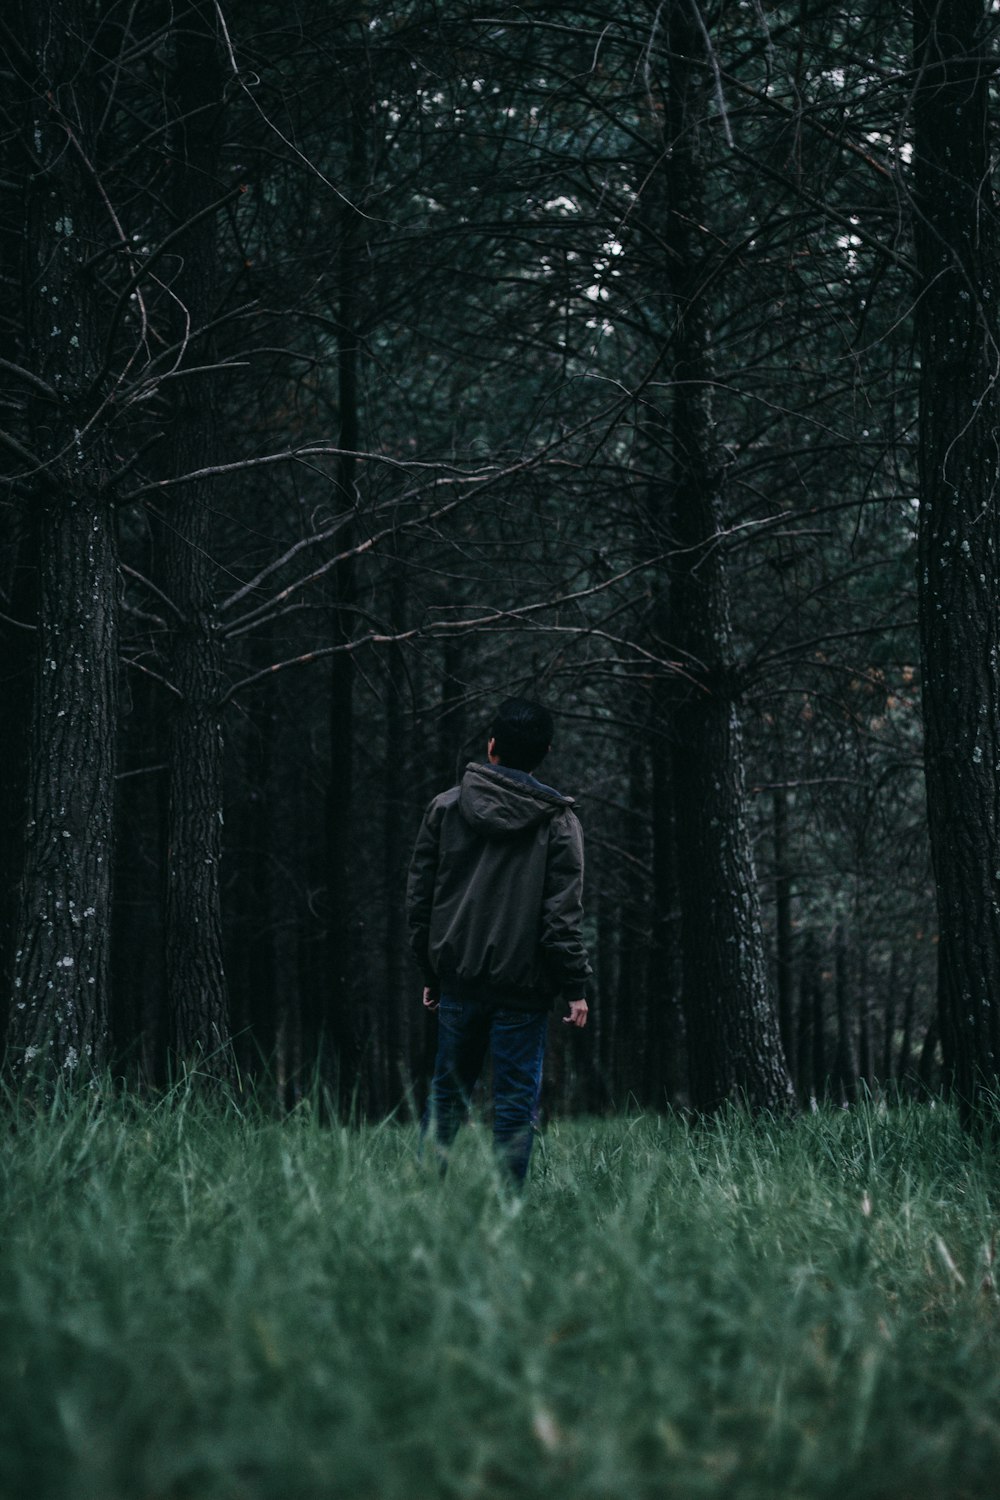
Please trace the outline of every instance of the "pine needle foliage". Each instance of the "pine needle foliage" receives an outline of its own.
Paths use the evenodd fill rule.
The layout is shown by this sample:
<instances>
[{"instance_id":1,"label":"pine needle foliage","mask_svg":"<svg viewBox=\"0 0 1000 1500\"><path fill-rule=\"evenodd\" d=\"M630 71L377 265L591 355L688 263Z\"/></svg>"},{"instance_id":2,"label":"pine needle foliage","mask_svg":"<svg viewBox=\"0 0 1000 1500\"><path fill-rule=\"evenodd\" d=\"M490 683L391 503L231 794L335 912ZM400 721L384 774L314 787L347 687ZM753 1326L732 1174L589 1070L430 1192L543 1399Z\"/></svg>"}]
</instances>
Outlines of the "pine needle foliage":
<instances>
[{"instance_id":1,"label":"pine needle foliage","mask_svg":"<svg viewBox=\"0 0 1000 1500\"><path fill-rule=\"evenodd\" d=\"M518 1197L498 1181L483 1128L465 1131L445 1180L419 1158L414 1127L333 1128L308 1107L279 1122L256 1108L221 1108L183 1087L156 1104L96 1096L33 1113L11 1101L0 1167L0 1496L79 1500L465 1500L635 1500L708 1496L965 1500L994 1494L1000 1445L1000 1311L994 1268L1000 1189L995 1153L964 1138L947 1107L872 1104L769 1125L733 1115L702 1127L654 1116L552 1124L539 1145L528 1190Z\"/></svg>"}]
</instances>

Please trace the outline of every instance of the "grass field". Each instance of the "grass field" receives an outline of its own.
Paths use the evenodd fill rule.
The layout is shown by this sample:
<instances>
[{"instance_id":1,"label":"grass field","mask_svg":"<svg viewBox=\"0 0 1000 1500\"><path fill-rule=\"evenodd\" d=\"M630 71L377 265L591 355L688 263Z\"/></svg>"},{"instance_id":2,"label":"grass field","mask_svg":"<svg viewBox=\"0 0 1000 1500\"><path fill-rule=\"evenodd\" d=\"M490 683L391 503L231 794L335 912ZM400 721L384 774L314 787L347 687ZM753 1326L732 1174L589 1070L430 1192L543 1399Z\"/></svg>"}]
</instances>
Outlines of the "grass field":
<instances>
[{"instance_id":1,"label":"grass field","mask_svg":"<svg viewBox=\"0 0 1000 1500\"><path fill-rule=\"evenodd\" d=\"M209 1108L179 1094L154 1106L90 1101L17 1126L3 1141L0 1270L0 1495L24 1500L254 1500L569 1497L849 1497L853 1500L994 1497L1000 1489L1000 1310L992 1274L1000 1193L996 1160L969 1146L944 1107L864 1108L755 1127L735 1118L697 1131L677 1120L646 1117L550 1126L521 1199L499 1188L482 1129L468 1129L445 1182L420 1166L412 1127L324 1128L306 1113L282 1122Z\"/></svg>"}]
</instances>

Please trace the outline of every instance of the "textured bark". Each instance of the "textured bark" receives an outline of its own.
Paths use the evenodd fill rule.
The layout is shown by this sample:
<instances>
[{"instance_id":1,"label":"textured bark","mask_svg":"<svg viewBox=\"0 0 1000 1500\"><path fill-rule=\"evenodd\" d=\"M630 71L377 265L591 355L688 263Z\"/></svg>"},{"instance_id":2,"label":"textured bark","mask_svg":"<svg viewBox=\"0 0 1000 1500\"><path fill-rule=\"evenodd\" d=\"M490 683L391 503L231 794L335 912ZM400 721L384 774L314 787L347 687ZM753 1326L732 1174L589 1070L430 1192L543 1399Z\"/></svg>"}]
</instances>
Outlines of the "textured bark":
<instances>
[{"instance_id":1,"label":"textured bark","mask_svg":"<svg viewBox=\"0 0 1000 1500\"><path fill-rule=\"evenodd\" d=\"M748 817L741 726L734 669L725 547L720 539L722 478L712 416L706 242L700 139L707 115L708 68L693 9L679 5L669 16L671 60L667 104L668 137L662 171L665 175L667 275L673 295L674 337L672 420L673 481L671 498L670 641L691 679L676 705L673 728L673 768L682 908L683 982L692 1106L710 1112L729 1100L756 1109L785 1110L794 1102L767 973Z\"/></svg>"},{"instance_id":2,"label":"textured bark","mask_svg":"<svg viewBox=\"0 0 1000 1500\"><path fill-rule=\"evenodd\" d=\"M7 1038L15 1075L71 1079L90 1076L105 1062L109 986L115 745L117 700L117 573L113 516L107 503L83 496L54 500L45 507L41 523L37 666L32 717L30 786L25 861L16 926L12 1008Z\"/></svg>"},{"instance_id":3,"label":"textured bark","mask_svg":"<svg viewBox=\"0 0 1000 1500\"><path fill-rule=\"evenodd\" d=\"M38 533L38 603L24 863L14 937L13 997L8 1036L9 1062L16 1076L70 1080L90 1077L105 1059L111 922L112 829L117 702L117 573L115 523L108 489L107 436L93 416L95 385L101 365L99 287L88 266L106 227L97 185L97 125L102 104L95 49L81 47L78 38L92 34L93 24L84 0L55 0L47 7L20 5L5 17L23 52L15 88L24 89L24 142L32 143L33 157L25 166L25 231L21 266L25 359L42 384L32 387L22 431L41 467L27 471L19 490Z\"/></svg>"},{"instance_id":4,"label":"textured bark","mask_svg":"<svg viewBox=\"0 0 1000 1500\"><path fill-rule=\"evenodd\" d=\"M18 896L23 866L29 758L29 740L36 645L34 632L0 621L0 679L4 710L0 718L0 830L0 1037L6 1034ZM13 619L26 622L34 617L37 594L36 539L30 515L12 509L4 518L4 562L0 593Z\"/></svg>"},{"instance_id":5,"label":"textured bark","mask_svg":"<svg viewBox=\"0 0 1000 1500\"><path fill-rule=\"evenodd\" d=\"M170 505L163 533L164 587L179 613L172 634L169 676L178 696L168 728L168 834L165 916L165 948L171 1048L176 1057L225 1082L233 1077L228 1003L223 961L220 884L223 783L223 736L221 720L222 658L216 623L212 573L212 481L200 480L183 485ZM172 135L174 162L171 205L175 228L180 228L172 287L173 337L186 341L182 363L192 368L212 364L213 346L203 331L216 309L216 225L209 206L219 198L220 119L222 68L214 7L196 0L177 20ZM220 398L216 377L194 374L171 384L171 447L180 473L201 469L215 454L213 403Z\"/></svg>"},{"instance_id":6,"label":"textured bark","mask_svg":"<svg viewBox=\"0 0 1000 1500\"><path fill-rule=\"evenodd\" d=\"M916 243L920 285L916 313L921 363L919 471L920 475L919 586L927 795L940 936L939 1004L945 1064L966 1126L994 1117L1000 1080L1000 545L1000 444L1000 354L994 296L998 269L996 205L992 182L989 88L996 61L985 39L994 22L984 0L917 0L914 6L917 85L915 93Z\"/></svg>"}]
</instances>

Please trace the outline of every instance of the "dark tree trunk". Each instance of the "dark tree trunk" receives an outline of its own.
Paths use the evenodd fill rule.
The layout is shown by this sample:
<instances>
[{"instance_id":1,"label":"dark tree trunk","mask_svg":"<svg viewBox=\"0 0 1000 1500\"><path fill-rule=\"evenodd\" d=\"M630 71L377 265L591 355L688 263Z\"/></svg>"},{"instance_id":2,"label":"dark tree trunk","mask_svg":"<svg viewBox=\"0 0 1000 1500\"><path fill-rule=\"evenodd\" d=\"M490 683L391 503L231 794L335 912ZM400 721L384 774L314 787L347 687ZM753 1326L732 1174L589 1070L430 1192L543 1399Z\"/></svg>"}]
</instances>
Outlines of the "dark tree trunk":
<instances>
[{"instance_id":1,"label":"dark tree trunk","mask_svg":"<svg viewBox=\"0 0 1000 1500\"><path fill-rule=\"evenodd\" d=\"M165 1079L167 1013L163 957L163 902L162 877L166 823L166 789L163 721L169 710L162 687L139 672L131 677L123 706L128 758L118 780L113 950L114 954L111 1031L115 1069L135 1083L161 1085Z\"/></svg>"},{"instance_id":2,"label":"dark tree trunk","mask_svg":"<svg viewBox=\"0 0 1000 1500\"><path fill-rule=\"evenodd\" d=\"M33 515L12 509L6 518L0 593L4 609L17 624L0 622L0 687L4 709L0 717L0 825L0 1055L6 1033L12 973L17 906L23 866L29 758L29 738L37 635L28 623L34 619L37 596L36 530Z\"/></svg>"},{"instance_id":3,"label":"dark tree trunk","mask_svg":"<svg viewBox=\"0 0 1000 1500\"><path fill-rule=\"evenodd\" d=\"M895 1075L895 1042L896 1020L898 1012L897 992L899 987L899 956L897 948L891 950L886 997L883 1013L884 1024L881 1072L883 1083L889 1084Z\"/></svg>"},{"instance_id":4,"label":"dark tree trunk","mask_svg":"<svg viewBox=\"0 0 1000 1500\"><path fill-rule=\"evenodd\" d=\"M814 1058L814 1022L813 995L815 975L815 956L812 944L808 935L803 945L798 978L798 997L797 1060L796 1073L799 1101L805 1106L816 1092L816 1083L813 1070Z\"/></svg>"},{"instance_id":5,"label":"dark tree trunk","mask_svg":"<svg viewBox=\"0 0 1000 1500\"><path fill-rule=\"evenodd\" d=\"M617 903L602 878L600 865L591 860L588 875L597 903L598 938L596 961L597 999L593 1021L592 1044L597 1059L596 1066L600 1079L604 1104L613 1106L615 1101L613 1062L614 1057L619 986L618 979L618 949L620 934Z\"/></svg>"},{"instance_id":6,"label":"dark tree trunk","mask_svg":"<svg viewBox=\"0 0 1000 1500\"><path fill-rule=\"evenodd\" d=\"M50 499L41 515L37 667L34 691L26 855L16 925L12 1008L8 1039L15 1073L70 1080L90 1076L105 1062L109 995L114 786L117 696L117 565L113 516L108 505L95 497Z\"/></svg>"},{"instance_id":7,"label":"dark tree trunk","mask_svg":"<svg viewBox=\"0 0 1000 1500\"><path fill-rule=\"evenodd\" d=\"M904 1081L909 1075L912 1056L914 1015L916 998L916 985L911 981L908 987L904 1006L902 1031L897 1069L897 1076Z\"/></svg>"},{"instance_id":8,"label":"dark tree trunk","mask_svg":"<svg viewBox=\"0 0 1000 1500\"><path fill-rule=\"evenodd\" d=\"M355 969L353 915L354 911L352 818L354 791L354 664L347 651L334 657L330 673L330 724L326 862L328 925L327 931L328 987L318 1014L312 1017L310 1043L321 1078L330 1085L336 1074L341 1105L350 1101L361 1061L360 1023L356 1008L358 987ZM345 643L349 630L347 604L350 597L350 583L343 569L337 581L336 627L338 642Z\"/></svg>"},{"instance_id":9,"label":"dark tree trunk","mask_svg":"<svg viewBox=\"0 0 1000 1500\"><path fill-rule=\"evenodd\" d=\"M859 924L856 929L861 935L857 973L858 1049L858 1083L870 1091L874 1084L875 1073L871 999L869 991L869 973L868 956L863 930Z\"/></svg>"},{"instance_id":10,"label":"dark tree trunk","mask_svg":"<svg viewBox=\"0 0 1000 1500\"><path fill-rule=\"evenodd\" d=\"M616 998L617 1018L615 1057L615 1096L619 1105L642 1098L645 1081L645 1060L647 1049L648 998L646 989L649 964L649 910L647 893L639 881L629 883L629 895L622 905L620 920L622 925L618 987ZM647 809L649 804L649 787L647 761L641 744L636 738L629 747L629 803L633 809Z\"/></svg>"},{"instance_id":11,"label":"dark tree trunk","mask_svg":"<svg viewBox=\"0 0 1000 1500\"><path fill-rule=\"evenodd\" d=\"M467 689L461 678L464 643L456 637L446 636L443 643L440 695L440 704L436 714L437 730L434 784L430 794L456 784L459 780L469 757L466 752L467 724L466 697ZM474 752L485 756L485 737L482 746Z\"/></svg>"},{"instance_id":12,"label":"dark tree trunk","mask_svg":"<svg viewBox=\"0 0 1000 1500\"><path fill-rule=\"evenodd\" d=\"M664 173L666 265L675 321L671 439L674 458L671 491L670 642L688 677L686 689L679 694L673 723L673 775L681 881L683 982L692 1107L709 1112L732 1100L753 1109L787 1110L794 1102L768 979L748 818L742 736L732 645L725 545L721 538L721 470L711 407L712 369L709 355L708 242L702 193L701 133L706 129L709 73L693 8L678 5L669 13L670 55Z\"/></svg>"},{"instance_id":13,"label":"dark tree trunk","mask_svg":"<svg viewBox=\"0 0 1000 1500\"><path fill-rule=\"evenodd\" d=\"M838 923L835 932L835 954L834 983L837 1027L837 1042L835 1068L836 1097L839 1103L853 1102L857 1092L857 1069L853 1033L853 1020L850 1003L849 960L844 923Z\"/></svg>"},{"instance_id":14,"label":"dark tree trunk","mask_svg":"<svg viewBox=\"0 0 1000 1500\"><path fill-rule=\"evenodd\" d=\"M4 712L0 713L0 894L0 1058L6 1034L15 947L13 941L24 852L28 765L28 744L35 645L34 618L37 594L36 531L30 509L7 504L0 509L0 612L0 684ZM21 262L24 227L24 198L18 187L25 165L14 129L0 130L0 323L5 332L5 356L25 368L32 362L21 335L18 299L22 281ZM23 404L26 394L23 384L11 371L0 371L0 396L8 417ZM18 107L12 94L9 103Z\"/></svg>"},{"instance_id":15,"label":"dark tree trunk","mask_svg":"<svg viewBox=\"0 0 1000 1500\"><path fill-rule=\"evenodd\" d=\"M270 705L262 716L259 773L256 886L260 918L256 946L267 981L266 989L256 980L253 1022L260 1049L271 1070L278 1106L291 1107L301 1097L310 1080L302 1077L301 1036L302 984L300 931L305 903L305 882L301 865L308 818L303 791L304 767L289 775L298 758L294 744L296 718L280 694L278 705Z\"/></svg>"},{"instance_id":16,"label":"dark tree trunk","mask_svg":"<svg viewBox=\"0 0 1000 1500\"><path fill-rule=\"evenodd\" d=\"M923 1089L928 1092L933 1090L937 1065L937 1056L938 1044L941 1038L941 1030L939 1017L935 1015L930 1021L922 1043L918 1065L918 1079Z\"/></svg>"},{"instance_id":17,"label":"dark tree trunk","mask_svg":"<svg viewBox=\"0 0 1000 1500\"><path fill-rule=\"evenodd\" d=\"M792 883L788 860L788 793L784 786L776 785L773 794L773 812L776 975L779 1024L783 1049L790 1066L797 1055L795 1028L795 994L792 943Z\"/></svg>"},{"instance_id":18,"label":"dark tree trunk","mask_svg":"<svg viewBox=\"0 0 1000 1500\"><path fill-rule=\"evenodd\" d=\"M649 1012L650 1065L651 1075L647 1096L651 1106L661 1108L668 1103L687 1102L686 1043L681 995L679 912L680 902L676 864L677 851L673 809L670 748L661 730L668 714L661 710L651 736L651 795L650 800L653 876L653 908L649 968L646 989ZM633 818L637 843L639 827Z\"/></svg>"},{"instance_id":19,"label":"dark tree trunk","mask_svg":"<svg viewBox=\"0 0 1000 1500\"><path fill-rule=\"evenodd\" d=\"M1000 422L1000 388L997 383L998 324L992 291L997 285L998 255L989 95L996 60L988 37L995 21L985 0L915 0L915 91L916 235L919 287L916 315L921 362L919 472L920 476L919 581L927 797L940 931L939 1005L945 1062L966 1127L993 1118L1000 1079L1000 658L1000 510L996 495Z\"/></svg>"},{"instance_id":20,"label":"dark tree trunk","mask_svg":"<svg viewBox=\"0 0 1000 1500\"><path fill-rule=\"evenodd\" d=\"M24 428L28 456L20 492L38 530L38 604L23 876L14 927L13 996L8 1038L10 1063L16 1075L69 1082L92 1077L106 1056L110 954L114 779L117 719L118 576L115 521L107 485L109 451L106 430L94 416L95 384L102 366L100 292L89 264L104 241L105 217L96 182L99 165L97 130L102 104L97 48L80 42L93 37L95 22L83 0L57 0L45 7L23 3L6 19L22 51L15 89L24 89L22 141L33 145L34 157L24 164L25 208L21 295L25 323L24 356L37 382L29 386Z\"/></svg>"},{"instance_id":21,"label":"dark tree trunk","mask_svg":"<svg viewBox=\"0 0 1000 1500\"><path fill-rule=\"evenodd\" d=\"M397 647L387 664L386 751L383 839L383 887L386 912L385 929L385 991L378 1008L385 1018L387 1073L387 1108L395 1109L406 1101L411 1079L409 1048L412 1016L418 997L406 983L409 953L405 917L405 887L409 852L404 835L409 773L404 694L406 681ZM394 566L390 587L392 629L397 632L405 627L405 583L398 561Z\"/></svg>"},{"instance_id":22,"label":"dark tree trunk","mask_svg":"<svg viewBox=\"0 0 1000 1500\"><path fill-rule=\"evenodd\" d=\"M354 659L349 649L332 658L330 681L330 750L327 843L329 998L325 1017L318 1017L314 1034L323 1077L334 1067L341 1112L345 1112L358 1102L363 1046L362 989L355 931L353 807L354 795ZM349 173L348 195L340 216L337 363L340 456L337 462L337 503L346 520L337 544L346 551L358 537L353 515L357 506L357 453L360 428L358 373L359 337L359 279L361 274L362 220L353 208L363 195L366 160L366 123L355 100L349 99L347 120ZM333 624L336 644L348 646L355 629L356 572L353 560L346 557L333 571Z\"/></svg>"},{"instance_id":23,"label":"dark tree trunk","mask_svg":"<svg viewBox=\"0 0 1000 1500\"><path fill-rule=\"evenodd\" d=\"M812 1024L813 1054L812 1058L813 1092L818 1101L829 1097L830 1082L824 1008L824 990L823 977L820 971L818 953L814 943L811 948Z\"/></svg>"},{"instance_id":24,"label":"dark tree trunk","mask_svg":"<svg viewBox=\"0 0 1000 1500\"><path fill-rule=\"evenodd\" d=\"M165 953L171 1048L176 1057L224 1081L232 1076L231 1042L221 934L220 877L222 814L223 734L219 706L221 671L210 602L199 586L206 582L200 548L208 539L207 512L192 500L171 511L175 542L166 544L164 574L174 598L185 598L185 608L194 612L192 623L177 628L172 653L172 678L181 695L171 714L168 741L168 841L166 866Z\"/></svg>"},{"instance_id":25,"label":"dark tree trunk","mask_svg":"<svg viewBox=\"0 0 1000 1500\"><path fill-rule=\"evenodd\" d=\"M198 1073L229 1083L234 1076L222 942L220 871L223 806L222 655L216 619L212 574L213 481L201 478L182 485L168 506L162 541L164 588L179 613L171 642L170 677L178 695L168 730L168 840L166 870L165 954L171 1050L180 1062L197 1064ZM212 337L204 331L216 309L216 217L209 209L220 196L222 64L215 12L207 0L193 0L176 20L172 211L175 228L181 229L171 290L171 326L184 367L211 366L215 353ZM210 373L174 380L171 387L171 447L179 473L201 470L216 454L215 406L221 398L219 378Z\"/></svg>"}]
</instances>

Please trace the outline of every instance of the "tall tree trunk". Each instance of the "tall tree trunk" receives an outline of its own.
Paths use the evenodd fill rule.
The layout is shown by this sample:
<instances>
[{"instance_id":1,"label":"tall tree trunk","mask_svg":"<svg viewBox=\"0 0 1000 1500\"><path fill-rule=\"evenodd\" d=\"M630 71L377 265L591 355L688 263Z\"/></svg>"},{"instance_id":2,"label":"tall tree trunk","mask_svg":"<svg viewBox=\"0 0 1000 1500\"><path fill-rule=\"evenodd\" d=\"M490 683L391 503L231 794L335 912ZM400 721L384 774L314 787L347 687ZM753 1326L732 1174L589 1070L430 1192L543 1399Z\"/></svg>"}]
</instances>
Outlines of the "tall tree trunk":
<instances>
[{"instance_id":1,"label":"tall tree trunk","mask_svg":"<svg viewBox=\"0 0 1000 1500\"><path fill-rule=\"evenodd\" d=\"M23 867L32 697L37 635L28 624L34 617L37 596L36 531L32 516L21 510L11 510L6 515L0 595L4 610L16 624L0 622L0 680L4 710L0 717L0 832L0 1055L6 1033L15 945L14 940L18 899Z\"/></svg>"},{"instance_id":2,"label":"tall tree trunk","mask_svg":"<svg viewBox=\"0 0 1000 1500\"><path fill-rule=\"evenodd\" d=\"M835 953L834 980L837 1032L837 1042L835 1068L835 1082L837 1103L853 1102L857 1093L857 1068L853 1035L853 1019L850 1005L849 958L844 924L840 921L835 928Z\"/></svg>"},{"instance_id":3,"label":"tall tree trunk","mask_svg":"<svg viewBox=\"0 0 1000 1500\"><path fill-rule=\"evenodd\" d=\"M354 790L354 661L349 650L333 655L330 676L330 753L327 833L328 949L330 988L326 1017L320 1017L315 1032L323 1077L327 1076L330 1060L322 1055L332 1044L341 1111L346 1111L358 1097L363 1046L357 947L355 937L353 808ZM344 551L356 540L357 527L351 517L357 506L357 459L360 425L358 376L359 288L362 223L355 207L363 193L366 161L365 123L356 100L348 100L348 203L343 204L340 235L337 358L339 427L336 495L340 512L349 518L337 540ZM356 572L352 559L345 559L333 571L333 622L336 643L347 646L355 632Z\"/></svg>"},{"instance_id":4,"label":"tall tree trunk","mask_svg":"<svg viewBox=\"0 0 1000 1500\"><path fill-rule=\"evenodd\" d=\"M116 802L117 820L113 941L114 960L110 1026L115 1071L140 1085L161 1085L165 1079L167 1013L163 957L163 907L162 874L165 845L165 773L162 722L169 710L162 687L150 678L136 673L128 685L125 744L129 759L119 776Z\"/></svg>"},{"instance_id":5,"label":"tall tree trunk","mask_svg":"<svg viewBox=\"0 0 1000 1500\"><path fill-rule=\"evenodd\" d=\"M883 1084L890 1084L895 1074L894 1062L895 1054L895 1035L898 1010L897 993L899 986L899 972L900 966L898 949L893 947L890 957L886 997L883 1009L883 1044L881 1068L881 1076Z\"/></svg>"},{"instance_id":6,"label":"tall tree trunk","mask_svg":"<svg viewBox=\"0 0 1000 1500\"><path fill-rule=\"evenodd\" d=\"M26 853L15 932L13 999L8 1041L16 1074L72 1079L91 1076L105 1062L109 996L114 787L117 697L117 567L114 521L109 504L94 496L49 498L41 514L37 671L35 676Z\"/></svg>"},{"instance_id":7,"label":"tall tree trunk","mask_svg":"<svg viewBox=\"0 0 1000 1500\"><path fill-rule=\"evenodd\" d=\"M918 1066L918 1077L920 1084L925 1091L929 1092L933 1089L937 1064L937 1050L941 1036L940 1017L934 1014L929 1024L922 1043Z\"/></svg>"},{"instance_id":8,"label":"tall tree trunk","mask_svg":"<svg viewBox=\"0 0 1000 1500\"><path fill-rule=\"evenodd\" d=\"M651 783L650 808L653 874L653 915L646 994L648 1021L650 1080L646 1098L654 1108L686 1099L686 1042L681 993L679 912L680 900L677 873L677 853L671 772L671 753L661 726L668 721L668 712L662 702L651 735ZM640 820L631 819L634 839L639 845Z\"/></svg>"},{"instance_id":9,"label":"tall tree trunk","mask_svg":"<svg viewBox=\"0 0 1000 1500\"><path fill-rule=\"evenodd\" d=\"M874 1048L872 1029L872 1009L869 988L869 973L868 952L862 927L858 924L855 929L860 937L857 972L858 1050L858 1080L868 1091L872 1089L875 1079Z\"/></svg>"},{"instance_id":10,"label":"tall tree trunk","mask_svg":"<svg viewBox=\"0 0 1000 1500\"><path fill-rule=\"evenodd\" d=\"M784 785L775 785L773 796L774 883L775 887L775 944L778 1014L783 1049L794 1077L793 1061L796 1057L794 975L792 945L792 881L788 857L788 791Z\"/></svg>"},{"instance_id":11,"label":"tall tree trunk","mask_svg":"<svg viewBox=\"0 0 1000 1500\"><path fill-rule=\"evenodd\" d=\"M223 789L222 668L212 577L212 481L201 478L181 486L170 505L163 531L164 588L181 615L172 635L170 677L178 695L168 731L168 834L165 918L165 957L172 1052L181 1062L197 1062L198 1072L228 1083L234 1076L222 942L220 875ZM216 218L210 207L220 196L222 67L215 12L208 0L193 0L175 20L176 39L171 210L178 235L176 270L171 282L172 332L182 348L182 368L213 364L213 340L204 330L216 310ZM198 471L213 459L216 443L215 404L222 398L217 375L193 373L171 383L171 446L180 473Z\"/></svg>"},{"instance_id":12,"label":"tall tree trunk","mask_svg":"<svg viewBox=\"0 0 1000 1500\"><path fill-rule=\"evenodd\" d=\"M824 1007L824 989L823 976L820 970L817 946L814 941L810 944L812 999L812 1032L813 1044L812 1067L814 1096L821 1101L829 1097L830 1081Z\"/></svg>"},{"instance_id":13,"label":"tall tree trunk","mask_svg":"<svg viewBox=\"0 0 1000 1500\"><path fill-rule=\"evenodd\" d=\"M796 1076L799 1102L806 1106L817 1090L813 1069L814 1061L814 1019L813 996L816 960L811 934L807 934L805 941L802 945L798 976L798 1011Z\"/></svg>"},{"instance_id":14,"label":"tall tree trunk","mask_svg":"<svg viewBox=\"0 0 1000 1500\"><path fill-rule=\"evenodd\" d=\"M385 819L383 826L383 886L386 909L385 936L385 991L380 1008L385 1017L387 1072L387 1106L392 1109L405 1102L410 1080L409 1042L415 995L410 992L404 977L408 971L408 950L405 917L405 883L409 851L403 834L408 778L406 719L404 701L405 677L398 647L387 664ZM392 630L399 631L405 627L405 581L398 561L394 566L390 585Z\"/></svg>"},{"instance_id":15,"label":"tall tree trunk","mask_svg":"<svg viewBox=\"0 0 1000 1500\"><path fill-rule=\"evenodd\" d=\"M707 245L700 146L706 124L709 71L693 9L683 4L669 11L670 62L664 172L666 272L674 304L671 491L670 640L690 679L686 691L679 694L673 724L673 764L682 906L683 987L693 1108L710 1112L730 1100L755 1109L786 1110L794 1102L768 979L748 816L724 543L721 538L721 470L712 417Z\"/></svg>"},{"instance_id":16,"label":"tall tree trunk","mask_svg":"<svg viewBox=\"0 0 1000 1500\"><path fill-rule=\"evenodd\" d=\"M645 1060L649 1043L647 1028L649 1022L647 984L649 969L649 909L647 895L639 881L629 882L629 893L621 908L620 962L616 1000L615 1097L620 1106L630 1099L644 1102ZM629 804L632 809L648 809L650 795L647 762L641 741L636 737L630 745L628 754Z\"/></svg>"},{"instance_id":17,"label":"tall tree trunk","mask_svg":"<svg viewBox=\"0 0 1000 1500\"><path fill-rule=\"evenodd\" d=\"M434 783L429 795L459 782L468 757L465 753L468 717L465 702L467 689L461 678L464 644L458 637L445 635L442 647L440 702L437 712L437 729L434 760ZM477 747L475 753L485 755L485 739L482 747Z\"/></svg>"},{"instance_id":18,"label":"tall tree trunk","mask_svg":"<svg viewBox=\"0 0 1000 1500\"><path fill-rule=\"evenodd\" d=\"M916 1004L916 983L911 979L907 989L904 1005L901 1042L896 1076L902 1081L908 1078L911 1067L913 1040L913 1027Z\"/></svg>"},{"instance_id":19,"label":"tall tree trunk","mask_svg":"<svg viewBox=\"0 0 1000 1500\"><path fill-rule=\"evenodd\" d=\"M0 717L0 910L0 1058L6 1034L15 947L13 941L24 852L28 764L28 748L35 641L32 625L37 594L35 531L29 509L8 504L0 509L0 610L6 618L0 618L0 690L4 710ZM21 328L19 299L25 204L19 184L25 164L13 129L0 130L0 323L6 334L6 357L25 369L30 363ZM10 370L0 372L0 396L9 419L23 405L26 393L21 382Z\"/></svg>"},{"instance_id":20,"label":"tall tree trunk","mask_svg":"<svg viewBox=\"0 0 1000 1500\"><path fill-rule=\"evenodd\" d=\"M305 883L301 867L308 817L303 785L306 781L303 768L290 776L300 753L291 742L296 736L297 717L287 695L278 694L278 701L267 706L260 719L256 845L258 868L254 881L260 926L253 947L267 981L265 987L255 975L251 982L256 1000L252 1019L260 1051L271 1066L278 1107L292 1107L309 1083L301 1077L301 1041L302 983L300 934Z\"/></svg>"},{"instance_id":21,"label":"tall tree trunk","mask_svg":"<svg viewBox=\"0 0 1000 1500\"><path fill-rule=\"evenodd\" d=\"M946 1073L950 1073L963 1122L968 1127L993 1117L1000 1080L1000 637L1000 507L997 495L1000 419L1000 347L992 288L997 286L998 252L989 98L996 59L987 39L995 21L985 0L915 0L915 87L916 239L919 285L916 315L921 360L919 471L920 476L919 587L927 796L940 932L939 1006Z\"/></svg>"},{"instance_id":22,"label":"tall tree trunk","mask_svg":"<svg viewBox=\"0 0 1000 1500\"><path fill-rule=\"evenodd\" d=\"M95 384L102 362L100 289L90 264L105 240L104 210L99 196L97 132L102 102L93 10L81 0L54 0L45 8L25 2L5 18L21 50L13 88L24 90L22 140L33 145L33 158L24 164L25 224L21 269L25 335L23 354L37 382L30 385L23 432L34 460L20 488L38 531L38 603L24 866L14 931L13 998L8 1037L9 1059L15 1076L71 1080L92 1077L105 1058L110 954L114 779L117 717L118 576L115 520L107 485L110 458L106 428L93 416Z\"/></svg>"}]
</instances>

